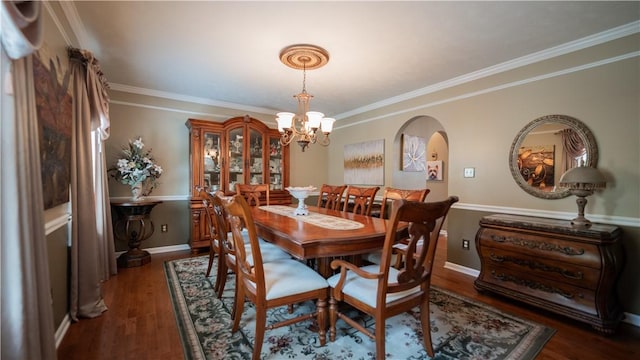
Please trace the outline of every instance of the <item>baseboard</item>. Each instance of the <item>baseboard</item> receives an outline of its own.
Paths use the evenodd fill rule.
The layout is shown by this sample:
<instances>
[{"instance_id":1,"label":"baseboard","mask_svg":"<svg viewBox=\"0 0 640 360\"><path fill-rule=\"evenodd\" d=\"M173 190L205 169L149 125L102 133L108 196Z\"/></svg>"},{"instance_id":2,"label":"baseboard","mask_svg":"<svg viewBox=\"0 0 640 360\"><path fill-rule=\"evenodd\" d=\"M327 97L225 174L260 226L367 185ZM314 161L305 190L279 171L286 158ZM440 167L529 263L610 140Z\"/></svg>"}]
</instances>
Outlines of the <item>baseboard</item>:
<instances>
[{"instance_id":1,"label":"baseboard","mask_svg":"<svg viewBox=\"0 0 640 360\"><path fill-rule=\"evenodd\" d=\"M191 249L189 245L187 244L180 244L178 245L172 245L168 246L156 247L141 249L146 251L150 254L155 254L171 252L189 250ZM116 258L117 257L127 251L119 251L115 252L115 254Z\"/></svg>"},{"instance_id":2,"label":"baseboard","mask_svg":"<svg viewBox=\"0 0 640 360\"><path fill-rule=\"evenodd\" d=\"M449 262L445 262L444 268L461 273L475 277L479 276L479 271L472 268L470 268L457 264ZM637 327L640 327L640 315L624 312L625 318L621 321L630 324Z\"/></svg>"},{"instance_id":3,"label":"baseboard","mask_svg":"<svg viewBox=\"0 0 640 360\"><path fill-rule=\"evenodd\" d=\"M71 319L69 314L66 314L63 319L61 323L58 327L55 333L55 339L56 349L58 348L65 336L68 330L71 323Z\"/></svg>"}]
</instances>

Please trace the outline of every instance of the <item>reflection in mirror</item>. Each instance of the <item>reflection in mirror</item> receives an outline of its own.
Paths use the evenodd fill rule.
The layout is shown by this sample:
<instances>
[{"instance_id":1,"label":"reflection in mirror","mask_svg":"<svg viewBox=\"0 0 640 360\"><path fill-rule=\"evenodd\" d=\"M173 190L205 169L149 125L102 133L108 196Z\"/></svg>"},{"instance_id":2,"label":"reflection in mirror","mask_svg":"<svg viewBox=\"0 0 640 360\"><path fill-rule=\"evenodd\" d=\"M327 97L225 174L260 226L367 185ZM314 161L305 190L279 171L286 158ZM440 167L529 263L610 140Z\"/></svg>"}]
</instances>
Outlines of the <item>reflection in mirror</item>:
<instances>
[{"instance_id":1,"label":"reflection in mirror","mask_svg":"<svg viewBox=\"0 0 640 360\"><path fill-rule=\"evenodd\" d=\"M580 165L596 167L598 155L597 145L591 131L580 121L569 116L561 115L547 115L534 120L522 129L515 138L510 151L510 167L512 175L520 187L530 194L540 198L551 199L563 198L570 195L569 190L557 188L558 182L563 173L572 168Z\"/></svg>"}]
</instances>

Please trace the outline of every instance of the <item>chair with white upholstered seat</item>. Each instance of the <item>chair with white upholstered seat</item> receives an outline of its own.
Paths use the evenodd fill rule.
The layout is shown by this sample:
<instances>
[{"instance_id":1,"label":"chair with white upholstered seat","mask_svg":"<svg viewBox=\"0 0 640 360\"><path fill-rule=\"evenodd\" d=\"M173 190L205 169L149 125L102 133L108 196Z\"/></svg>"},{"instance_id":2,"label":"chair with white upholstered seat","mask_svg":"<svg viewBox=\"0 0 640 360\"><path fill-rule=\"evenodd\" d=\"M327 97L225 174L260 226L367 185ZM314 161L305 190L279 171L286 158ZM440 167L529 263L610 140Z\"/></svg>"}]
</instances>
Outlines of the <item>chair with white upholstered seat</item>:
<instances>
[{"instance_id":1,"label":"chair with white upholstered seat","mask_svg":"<svg viewBox=\"0 0 640 360\"><path fill-rule=\"evenodd\" d=\"M324 346L326 342L326 302L328 294L328 285L326 280L316 272L299 261L291 259L278 260L267 263L263 262L262 255L254 222L249 205L241 195L236 195L226 206L236 249L237 269L237 292L236 311L232 331L238 331L245 297L255 304L255 320L256 324L253 355L254 360L259 360L266 329L271 329L314 318L317 322L320 345ZM268 308L292 305L308 300L316 301L316 311L311 314L305 314L273 324L266 326L266 313ZM253 261L249 261L242 234L243 222L248 232Z\"/></svg>"},{"instance_id":2,"label":"chair with white upholstered seat","mask_svg":"<svg viewBox=\"0 0 640 360\"><path fill-rule=\"evenodd\" d=\"M430 357L434 355L431 337L429 309L430 281L437 243L442 225L452 204L458 201L458 197L452 196L444 201L428 203L397 200L393 203L390 223L387 228L381 264L376 264L359 267L343 260L333 260L330 266L334 269L340 269L339 273L327 279L331 288L330 307L330 341L335 341L337 317L341 319L354 328L375 340L376 346L376 359L385 359L385 325L386 319L419 307L423 339L425 348ZM408 223L407 255L402 267L398 269L392 267L392 253L399 225ZM339 311L338 304L341 301L375 318L375 333L371 333L360 323L355 321ZM423 245L418 249L417 244L422 241Z\"/></svg>"},{"instance_id":3,"label":"chair with white upholstered seat","mask_svg":"<svg viewBox=\"0 0 640 360\"><path fill-rule=\"evenodd\" d=\"M216 233L217 237L217 241L220 245L218 271L214 289L217 293L218 298L221 298L226 284L227 276L229 269L237 273L236 252L235 244L230 233L231 229L228 220L225 205L230 199L225 197L221 193L217 193L212 198L212 214L216 229L225 229ZM278 260L291 258L289 254L275 245L259 239L259 244L262 255L263 262L268 262ZM244 245L249 261L253 263L252 250L249 243L249 238L248 231L245 229L240 232L243 237ZM235 305L232 314L232 319L235 315Z\"/></svg>"}]
</instances>

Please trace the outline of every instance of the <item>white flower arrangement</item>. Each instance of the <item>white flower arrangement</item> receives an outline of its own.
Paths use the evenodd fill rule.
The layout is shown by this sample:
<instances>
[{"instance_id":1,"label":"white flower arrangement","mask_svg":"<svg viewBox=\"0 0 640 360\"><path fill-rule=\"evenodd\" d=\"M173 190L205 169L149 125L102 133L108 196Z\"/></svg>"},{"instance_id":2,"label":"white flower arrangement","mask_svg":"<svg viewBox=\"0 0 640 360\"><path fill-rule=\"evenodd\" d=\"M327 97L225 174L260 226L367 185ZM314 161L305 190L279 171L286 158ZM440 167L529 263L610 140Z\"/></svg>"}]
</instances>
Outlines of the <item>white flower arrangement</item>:
<instances>
[{"instance_id":1,"label":"white flower arrangement","mask_svg":"<svg viewBox=\"0 0 640 360\"><path fill-rule=\"evenodd\" d=\"M156 164L151 154L151 149L144 151L144 144L141 137L139 137L133 141L129 140L128 146L123 148L122 152L124 157L118 159L115 167L111 168L112 176L118 181L129 186L133 187L140 183L143 187L145 196L150 194L153 189L157 186L157 180L161 175L163 171L162 167Z\"/></svg>"}]
</instances>

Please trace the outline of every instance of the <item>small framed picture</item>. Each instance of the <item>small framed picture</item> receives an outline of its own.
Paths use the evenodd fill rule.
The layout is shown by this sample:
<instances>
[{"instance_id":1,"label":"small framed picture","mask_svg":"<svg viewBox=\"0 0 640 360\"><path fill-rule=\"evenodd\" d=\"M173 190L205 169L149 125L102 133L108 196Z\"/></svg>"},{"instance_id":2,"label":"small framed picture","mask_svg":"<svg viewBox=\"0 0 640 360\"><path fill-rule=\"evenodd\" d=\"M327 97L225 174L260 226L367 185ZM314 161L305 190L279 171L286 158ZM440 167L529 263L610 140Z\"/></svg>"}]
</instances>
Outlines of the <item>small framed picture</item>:
<instances>
[{"instance_id":1,"label":"small framed picture","mask_svg":"<svg viewBox=\"0 0 640 360\"><path fill-rule=\"evenodd\" d=\"M427 180L430 181L442 181L443 179L443 161L439 160L435 161L427 161Z\"/></svg>"}]
</instances>

